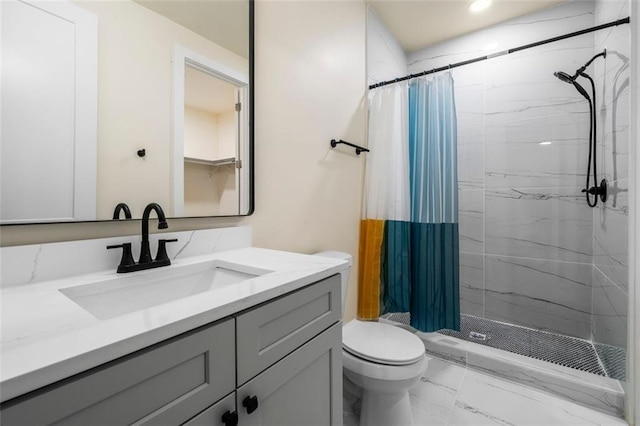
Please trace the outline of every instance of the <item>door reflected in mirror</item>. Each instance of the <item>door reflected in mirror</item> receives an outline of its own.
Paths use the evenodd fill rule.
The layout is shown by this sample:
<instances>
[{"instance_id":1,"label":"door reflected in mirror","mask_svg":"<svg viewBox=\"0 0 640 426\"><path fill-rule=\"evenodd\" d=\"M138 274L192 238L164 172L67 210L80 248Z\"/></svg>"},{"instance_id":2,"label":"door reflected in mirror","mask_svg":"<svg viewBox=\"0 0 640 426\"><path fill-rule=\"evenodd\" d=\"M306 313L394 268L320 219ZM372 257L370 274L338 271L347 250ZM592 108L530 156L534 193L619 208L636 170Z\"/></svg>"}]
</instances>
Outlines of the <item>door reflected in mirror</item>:
<instances>
[{"instance_id":1,"label":"door reflected in mirror","mask_svg":"<svg viewBox=\"0 0 640 426\"><path fill-rule=\"evenodd\" d=\"M182 122L182 135L176 134L176 141L182 139L183 155L176 158L176 162L183 161L184 191L181 199L178 187L174 199L174 212L182 216L225 215L239 215L247 206L248 201L244 183L247 177L243 172L243 153L247 150L248 122L246 103L248 79L240 74L226 73L214 61L191 54L185 50L176 54L176 66L184 61L184 82L176 81L177 91L184 87L184 93L177 93L176 100L183 98L184 107L181 112L178 108L174 120L178 134ZM179 186L179 175L175 180ZM176 71L177 79L181 76Z\"/></svg>"},{"instance_id":2,"label":"door reflected in mirror","mask_svg":"<svg viewBox=\"0 0 640 426\"><path fill-rule=\"evenodd\" d=\"M118 203L127 203L134 218L140 218L145 205L158 201L171 217L247 215L253 210L251 121L251 36L253 4L251 0L119 0L115 1L57 0L42 2L27 0L3 0L0 4L2 46L2 104L0 224L12 224L110 220ZM182 99L175 87L181 77Z\"/></svg>"}]
</instances>

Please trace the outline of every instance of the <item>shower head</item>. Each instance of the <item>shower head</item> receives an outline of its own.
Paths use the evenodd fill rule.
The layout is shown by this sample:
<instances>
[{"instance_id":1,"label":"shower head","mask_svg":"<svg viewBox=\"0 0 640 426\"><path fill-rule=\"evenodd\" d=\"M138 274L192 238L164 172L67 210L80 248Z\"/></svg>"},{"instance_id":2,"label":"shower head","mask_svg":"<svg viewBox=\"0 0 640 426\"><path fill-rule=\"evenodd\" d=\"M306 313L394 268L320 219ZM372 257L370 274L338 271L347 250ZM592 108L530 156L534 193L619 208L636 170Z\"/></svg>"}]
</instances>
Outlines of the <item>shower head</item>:
<instances>
[{"instance_id":1,"label":"shower head","mask_svg":"<svg viewBox=\"0 0 640 426\"><path fill-rule=\"evenodd\" d=\"M575 81L577 75L573 77L566 73L561 71L557 71L559 72L554 72L554 76L555 76L562 81L571 84L577 89L579 93L589 101L591 101L590 97L586 91L580 84Z\"/></svg>"},{"instance_id":2,"label":"shower head","mask_svg":"<svg viewBox=\"0 0 640 426\"><path fill-rule=\"evenodd\" d=\"M556 72L553 74L559 79L564 82L573 84L574 83L574 79L571 76L564 72L560 71Z\"/></svg>"}]
</instances>

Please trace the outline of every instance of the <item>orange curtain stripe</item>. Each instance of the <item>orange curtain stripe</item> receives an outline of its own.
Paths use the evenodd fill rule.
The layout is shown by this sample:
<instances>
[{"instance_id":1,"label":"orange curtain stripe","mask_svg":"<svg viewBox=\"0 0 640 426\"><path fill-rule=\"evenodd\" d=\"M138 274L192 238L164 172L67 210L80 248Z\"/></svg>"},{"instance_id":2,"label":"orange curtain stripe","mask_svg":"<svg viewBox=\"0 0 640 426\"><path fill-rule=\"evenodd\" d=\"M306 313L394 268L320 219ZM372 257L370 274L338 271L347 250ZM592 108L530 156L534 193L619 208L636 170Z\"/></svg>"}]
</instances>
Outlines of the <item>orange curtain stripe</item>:
<instances>
[{"instance_id":1,"label":"orange curtain stripe","mask_svg":"<svg viewBox=\"0 0 640 426\"><path fill-rule=\"evenodd\" d=\"M358 318L363 319L377 319L380 312L380 269L381 249L383 240L384 224L384 220L363 219L360 224L359 259L358 272Z\"/></svg>"}]
</instances>

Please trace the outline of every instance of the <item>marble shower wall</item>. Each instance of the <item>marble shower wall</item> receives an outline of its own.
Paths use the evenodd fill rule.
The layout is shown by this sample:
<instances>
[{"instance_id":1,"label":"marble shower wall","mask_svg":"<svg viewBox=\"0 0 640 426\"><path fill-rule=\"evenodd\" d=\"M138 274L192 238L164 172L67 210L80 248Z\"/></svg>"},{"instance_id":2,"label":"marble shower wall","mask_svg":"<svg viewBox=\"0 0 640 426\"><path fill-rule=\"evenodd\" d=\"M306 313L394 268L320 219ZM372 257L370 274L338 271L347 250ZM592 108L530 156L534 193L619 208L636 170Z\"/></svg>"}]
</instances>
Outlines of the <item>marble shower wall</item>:
<instances>
[{"instance_id":1,"label":"marble shower wall","mask_svg":"<svg viewBox=\"0 0 640 426\"><path fill-rule=\"evenodd\" d=\"M595 34L595 53L607 48L606 60L599 60L595 65L594 75L597 85L598 137L598 179L605 178L609 184L609 198L605 204L600 203L593 213L593 293L592 332L594 342L626 348L628 285L628 165L630 105L629 72L630 34L628 25L606 29ZM630 4L628 0L605 0L596 2L595 13L596 25L630 16Z\"/></svg>"},{"instance_id":2,"label":"marble shower wall","mask_svg":"<svg viewBox=\"0 0 640 426\"><path fill-rule=\"evenodd\" d=\"M612 30L609 36L588 34L453 69L458 117L458 165L459 169L461 308L465 313L588 339L601 334L606 335L623 321L618 315L620 296L612 278L625 276L626 236L626 192L618 192L616 203L607 203L606 208L595 211L587 206L581 191L585 183L589 141L589 106L574 87L555 78L554 71L573 72L593 56L598 44L620 43L617 32ZM606 22L612 14L626 16L622 6L609 1L600 3L576 1L529 15L431 47L409 55L409 72L413 73L591 27L597 19ZM599 121L607 122L600 131L605 142L600 157L601 167L608 179L622 187L626 182L626 147L621 134L623 107L611 94L604 96ZM597 90L611 93L615 84L620 96L629 96L619 71L621 60L612 55L607 60L605 87ZM612 337L606 343L615 344Z\"/></svg>"},{"instance_id":3,"label":"marble shower wall","mask_svg":"<svg viewBox=\"0 0 640 426\"><path fill-rule=\"evenodd\" d=\"M461 309L465 313L585 338L607 345L626 347L629 90L629 27L623 25L453 69L458 119L458 143ZM414 73L580 30L629 16L629 0L572 1L406 55L372 9L368 12L367 54L369 83ZM585 184L588 152L589 106L573 87L553 77L555 71L573 72L606 46L608 53L606 60L599 59L587 71L596 79L598 100L598 174L609 181L610 200L594 209L588 207L581 192Z\"/></svg>"}]
</instances>

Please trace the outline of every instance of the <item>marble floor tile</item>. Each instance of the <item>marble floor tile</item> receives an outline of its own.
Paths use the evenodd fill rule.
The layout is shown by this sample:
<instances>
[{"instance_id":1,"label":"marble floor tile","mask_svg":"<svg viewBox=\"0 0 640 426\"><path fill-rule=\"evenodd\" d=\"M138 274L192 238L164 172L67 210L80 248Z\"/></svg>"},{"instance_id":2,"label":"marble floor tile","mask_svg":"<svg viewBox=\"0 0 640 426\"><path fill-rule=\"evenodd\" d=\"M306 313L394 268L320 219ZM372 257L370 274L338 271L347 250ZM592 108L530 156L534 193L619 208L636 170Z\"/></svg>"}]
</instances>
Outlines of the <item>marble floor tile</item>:
<instances>
[{"instance_id":1,"label":"marble floor tile","mask_svg":"<svg viewBox=\"0 0 640 426\"><path fill-rule=\"evenodd\" d=\"M624 420L546 393L455 364L433 357L420 383L410 390L412 412L415 426L430 425L459 425L463 426L482 425L543 425L548 426L581 425L603 425L621 426L627 424ZM345 412L343 418L344 426L357 426L359 420L357 414Z\"/></svg>"},{"instance_id":2,"label":"marble floor tile","mask_svg":"<svg viewBox=\"0 0 640 426\"><path fill-rule=\"evenodd\" d=\"M439 419L445 422L448 417L453 406L458 389L466 371L464 367L436 358L432 357L429 361L427 370L424 374L419 383L409 390L412 406L417 408L423 413L420 417L428 416Z\"/></svg>"},{"instance_id":3,"label":"marble floor tile","mask_svg":"<svg viewBox=\"0 0 640 426\"><path fill-rule=\"evenodd\" d=\"M493 424L508 425L622 425L626 424L623 420L545 393L468 369L458 393L454 407L448 421L449 425Z\"/></svg>"}]
</instances>

